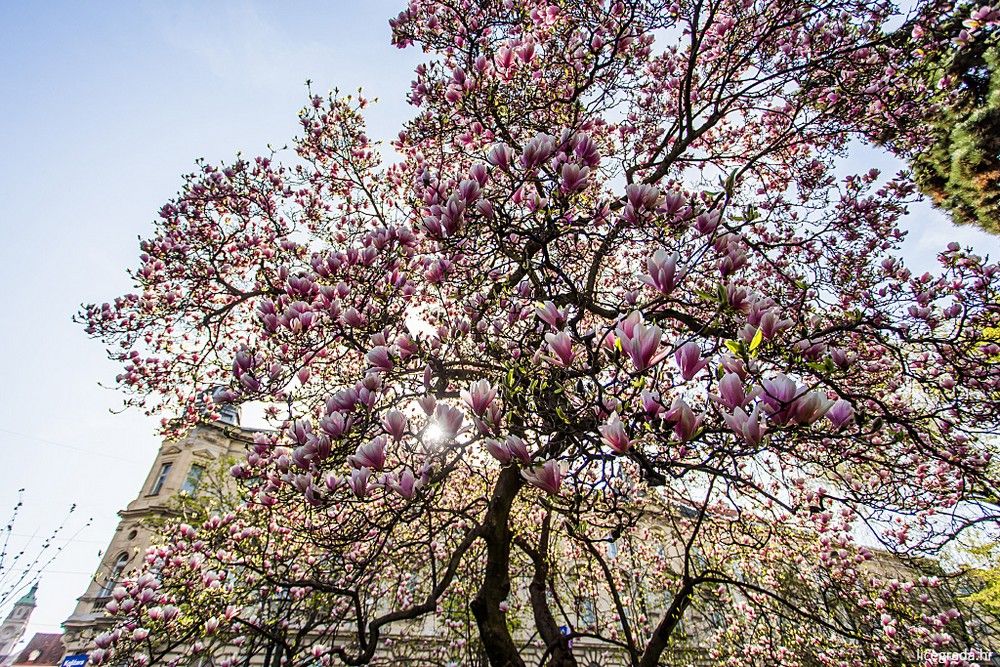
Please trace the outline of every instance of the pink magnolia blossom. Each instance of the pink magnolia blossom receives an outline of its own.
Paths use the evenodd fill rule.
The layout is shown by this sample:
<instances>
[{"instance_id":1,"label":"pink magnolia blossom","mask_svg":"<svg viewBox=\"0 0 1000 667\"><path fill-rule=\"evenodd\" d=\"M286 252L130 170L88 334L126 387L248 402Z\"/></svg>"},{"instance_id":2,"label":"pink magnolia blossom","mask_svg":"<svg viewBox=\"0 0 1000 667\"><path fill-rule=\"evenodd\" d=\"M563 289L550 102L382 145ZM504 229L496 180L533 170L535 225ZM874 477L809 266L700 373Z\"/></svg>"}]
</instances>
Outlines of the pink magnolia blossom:
<instances>
[{"instance_id":1,"label":"pink magnolia blossom","mask_svg":"<svg viewBox=\"0 0 1000 667\"><path fill-rule=\"evenodd\" d=\"M484 440L484 446L490 455L504 465L510 463L513 457L512 453L507 445L489 437L488 439Z\"/></svg>"},{"instance_id":2,"label":"pink magnolia blossom","mask_svg":"<svg viewBox=\"0 0 1000 667\"><path fill-rule=\"evenodd\" d=\"M380 470L384 467L386 460L386 438L383 436L378 436L369 442L358 447L354 455L348 457L348 463L355 468L365 468L375 470Z\"/></svg>"},{"instance_id":3,"label":"pink magnolia blossom","mask_svg":"<svg viewBox=\"0 0 1000 667\"><path fill-rule=\"evenodd\" d=\"M656 391L643 390L640 395L643 410L647 419L652 419L658 416L667 410L662 403L659 395Z\"/></svg>"},{"instance_id":4,"label":"pink magnolia blossom","mask_svg":"<svg viewBox=\"0 0 1000 667\"><path fill-rule=\"evenodd\" d=\"M692 379L703 369L708 366L708 359L701 359L701 350L695 341L689 341L675 350L675 360L679 367L683 378L687 381Z\"/></svg>"},{"instance_id":5,"label":"pink magnolia blossom","mask_svg":"<svg viewBox=\"0 0 1000 667\"><path fill-rule=\"evenodd\" d=\"M321 420L320 427L327 435L334 439L338 439L345 435L350 429L353 420L349 417L345 417L341 412L333 412Z\"/></svg>"},{"instance_id":6,"label":"pink magnolia blossom","mask_svg":"<svg viewBox=\"0 0 1000 667\"><path fill-rule=\"evenodd\" d=\"M565 474L565 470L562 464L555 460L549 460L543 464L534 468L521 471L522 477L532 485L550 494L554 495L558 494Z\"/></svg>"},{"instance_id":7,"label":"pink magnolia blossom","mask_svg":"<svg viewBox=\"0 0 1000 667\"><path fill-rule=\"evenodd\" d=\"M359 498L365 498L369 490L369 483L371 472L369 468L363 467L353 469L348 480L348 485L353 493Z\"/></svg>"},{"instance_id":8,"label":"pink magnolia blossom","mask_svg":"<svg viewBox=\"0 0 1000 667\"><path fill-rule=\"evenodd\" d=\"M793 406L794 418L799 424L811 424L825 415L830 408L834 405L834 401L827 398L826 393L815 389L799 397L795 402Z\"/></svg>"},{"instance_id":9,"label":"pink magnolia blossom","mask_svg":"<svg viewBox=\"0 0 1000 667\"><path fill-rule=\"evenodd\" d=\"M641 323L637 323L629 329L620 324L616 331L623 350L632 362L637 371L645 371L653 362L654 356L658 350L662 336L662 330L655 325L647 326Z\"/></svg>"},{"instance_id":10,"label":"pink magnolia blossom","mask_svg":"<svg viewBox=\"0 0 1000 667\"><path fill-rule=\"evenodd\" d=\"M391 472L386 478L385 485L403 498L409 500L414 498L425 482L424 477L416 477L411 469L406 466L397 476Z\"/></svg>"},{"instance_id":11,"label":"pink magnolia blossom","mask_svg":"<svg viewBox=\"0 0 1000 667\"><path fill-rule=\"evenodd\" d=\"M432 394L427 394L418 399L418 403L422 411L428 416L434 413L437 405L436 399Z\"/></svg>"},{"instance_id":12,"label":"pink magnolia blossom","mask_svg":"<svg viewBox=\"0 0 1000 667\"><path fill-rule=\"evenodd\" d=\"M334 492L346 483L345 478L333 474L331 474L326 477L325 482L326 487L329 491Z\"/></svg>"},{"instance_id":13,"label":"pink magnolia blossom","mask_svg":"<svg viewBox=\"0 0 1000 667\"><path fill-rule=\"evenodd\" d=\"M434 413L434 422L440 430L441 437L445 442L453 439L460 433L464 417L462 411L445 403L438 403Z\"/></svg>"},{"instance_id":14,"label":"pink magnolia blossom","mask_svg":"<svg viewBox=\"0 0 1000 667\"><path fill-rule=\"evenodd\" d=\"M572 365L575 357L575 352L573 348L573 343L568 333L563 331L555 334L549 333L544 336L551 354L548 358L551 362L559 366L568 367Z\"/></svg>"},{"instance_id":15,"label":"pink magnolia blossom","mask_svg":"<svg viewBox=\"0 0 1000 667\"><path fill-rule=\"evenodd\" d=\"M472 410L474 414L481 416L486 413L488 409L496 397L497 390L491 386L488 380L483 379L476 382L471 383L468 389L461 392L461 397Z\"/></svg>"},{"instance_id":16,"label":"pink magnolia blossom","mask_svg":"<svg viewBox=\"0 0 1000 667\"><path fill-rule=\"evenodd\" d=\"M530 464L531 460L531 455L525 441L519 437L512 434L507 437L504 444L513 457L525 464Z\"/></svg>"},{"instance_id":17,"label":"pink magnolia blossom","mask_svg":"<svg viewBox=\"0 0 1000 667\"><path fill-rule=\"evenodd\" d=\"M630 448L632 443L627 435L617 412L613 412L611 416L605 424L599 427L599 432L601 433L603 441L617 454L625 454Z\"/></svg>"},{"instance_id":18,"label":"pink magnolia blossom","mask_svg":"<svg viewBox=\"0 0 1000 667\"><path fill-rule=\"evenodd\" d=\"M674 401L671 406L670 410L663 415L663 419L674 424L674 432L678 439L684 442L688 441L694 436L701 424L703 417L700 415L696 415L690 407L682 397L678 397Z\"/></svg>"},{"instance_id":19,"label":"pink magnolia blossom","mask_svg":"<svg viewBox=\"0 0 1000 667\"><path fill-rule=\"evenodd\" d=\"M505 171L509 171L513 157L513 151L507 144L499 143L492 147L487 156L487 161L492 165L496 166Z\"/></svg>"},{"instance_id":20,"label":"pink magnolia blossom","mask_svg":"<svg viewBox=\"0 0 1000 667\"><path fill-rule=\"evenodd\" d=\"M737 435L751 445L757 446L761 441L765 432L765 428L760 419L761 404L757 403L749 414L741 407L736 407L731 414L723 413L723 418L727 426Z\"/></svg>"},{"instance_id":21,"label":"pink magnolia blossom","mask_svg":"<svg viewBox=\"0 0 1000 667\"><path fill-rule=\"evenodd\" d=\"M664 249L658 249L647 262L647 274L639 277L641 281L665 295L669 295L683 277L684 272L678 269L679 253L675 252L669 256Z\"/></svg>"},{"instance_id":22,"label":"pink magnolia blossom","mask_svg":"<svg viewBox=\"0 0 1000 667\"><path fill-rule=\"evenodd\" d=\"M791 319L782 319L775 309L768 309L761 314L758 319L754 318L750 318L750 324L759 328L764 339L768 340L772 340L780 333L791 327L793 323Z\"/></svg>"},{"instance_id":23,"label":"pink magnolia blossom","mask_svg":"<svg viewBox=\"0 0 1000 667\"><path fill-rule=\"evenodd\" d=\"M636 209L646 209L651 210L657 205L660 196L659 189L653 186L642 184L631 184L626 187L626 196L628 203Z\"/></svg>"},{"instance_id":24,"label":"pink magnolia blossom","mask_svg":"<svg viewBox=\"0 0 1000 667\"><path fill-rule=\"evenodd\" d=\"M394 409L385 413L381 423L384 430L392 437L395 442L399 442L406 432L407 426L407 418L401 411Z\"/></svg>"},{"instance_id":25,"label":"pink magnolia blossom","mask_svg":"<svg viewBox=\"0 0 1000 667\"><path fill-rule=\"evenodd\" d=\"M586 188L590 170L589 168L570 163L565 163L561 169L561 188L564 193L571 194L578 192Z\"/></svg>"},{"instance_id":26,"label":"pink magnolia blossom","mask_svg":"<svg viewBox=\"0 0 1000 667\"><path fill-rule=\"evenodd\" d=\"M853 420L854 414L853 406L847 401L843 399L838 399L826 412L826 417L833 425L838 430L842 429Z\"/></svg>"},{"instance_id":27,"label":"pink magnolia blossom","mask_svg":"<svg viewBox=\"0 0 1000 667\"><path fill-rule=\"evenodd\" d=\"M711 394L709 398L731 409L745 406L747 402L752 396L747 394L745 390L743 380L738 374L730 372L725 374L719 382L718 389L718 394Z\"/></svg>"},{"instance_id":28,"label":"pink magnolia blossom","mask_svg":"<svg viewBox=\"0 0 1000 667\"><path fill-rule=\"evenodd\" d=\"M552 301L547 301L537 306L536 311L539 318L548 324L554 329L558 330L566 321L565 313L558 309Z\"/></svg>"},{"instance_id":29,"label":"pink magnolia blossom","mask_svg":"<svg viewBox=\"0 0 1000 667\"><path fill-rule=\"evenodd\" d=\"M529 140L525 145L520 158L520 165L525 169L529 170L538 167L551 155L555 148L555 141L553 137L543 133L539 133Z\"/></svg>"},{"instance_id":30,"label":"pink magnolia blossom","mask_svg":"<svg viewBox=\"0 0 1000 667\"><path fill-rule=\"evenodd\" d=\"M761 397L771 420L779 424L786 424L795 415L791 405L800 396L805 394L806 390L798 386L794 381L782 373L771 379L765 380L762 385L763 389Z\"/></svg>"}]
</instances>

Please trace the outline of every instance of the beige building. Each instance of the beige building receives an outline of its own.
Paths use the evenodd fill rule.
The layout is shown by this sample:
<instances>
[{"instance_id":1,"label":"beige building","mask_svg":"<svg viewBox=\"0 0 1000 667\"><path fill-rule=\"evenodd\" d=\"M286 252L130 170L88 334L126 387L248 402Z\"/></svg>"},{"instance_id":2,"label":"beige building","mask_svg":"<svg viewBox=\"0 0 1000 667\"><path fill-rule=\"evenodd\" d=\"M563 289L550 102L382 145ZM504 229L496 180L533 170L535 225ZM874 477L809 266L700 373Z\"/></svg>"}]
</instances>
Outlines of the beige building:
<instances>
[{"instance_id":1,"label":"beige building","mask_svg":"<svg viewBox=\"0 0 1000 667\"><path fill-rule=\"evenodd\" d=\"M240 427L238 415L230 411L218 422L199 424L178 440L164 440L135 498L119 514L120 520L95 574L72 614L63 624L65 632L62 639L66 656L79 659L94 648L93 639L113 625L114 619L108 616L105 608L116 585L141 566L145 552L151 541L150 522L170 515L175 510L178 494L194 494L210 472L218 470L218 465L227 459L245 457L247 444L252 442L254 430ZM439 640L439 619L432 615L407 626L393 629L389 633L394 639L379 657L379 665L413 663L412 639L427 646ZM616 667L622 663L604 646L583 638L575 643L581 665L587 667ZM599 610L594 605L579 612L579 621L584 623ZM272 662L265 657L265 664Z\"/></svg>"},{"instance_id":2,"label":"beige building","mask_svg":"<svg viewBox=\"0 0 1000 667\"><path fill-rule=\"evenodd\" d=\"M253 430L240 427L238 415L233 411L224 412L221 421L199 424L179 440L164 440L135 499L119 513L120 521L94 577L78 602L73 614L64 622L66 655L79 659L93 647L93 638L112 624L113 620L107 616L105 608L116 585L131 572L140 567L151 537L150 520L160 519L176 511L178 495L186 493L193 494L226 459L245 457L247 445L252 441ZM671 664L709 664L703 652L704 640L722 622L711 609L690 609L685 614L680 630L690 640L671 649ZM428 645L439 639L438 619L433 615L389 633L394 639L386 655L380 655L380 664L402 664L410 650L406 644L413 640ZM619 656L605 646L584 638L575 642L581 667L616 667L622 663ZM585 627L599 614L612 613L610 600L586 601L574 612L580 625ZM660 614L669 602L662 595L649 603L651 613ZM20 603L11 614L24 616L29 605ZM680 557L665 541L664 549L669 558L676 559ZM615 558L618 548L615 543L609 543L607 556ZM20 627L16 619L8 619L11 628ZM897 567L886 562L879 569ZM264 664L272 664L270 657L264 657ZM987 646L994 645L990 636Z\"/></svg>"},{"instance_id":3,"label":"beige building","mask_svg":"<svg viewBox=\"0 0 1000 667\"><path fill-rule=\"evenodd\" d=\"M221 420L211 424L199 424L180 440L164 440L135 499L119 512L120 520L96 573L85 592L79 598L74 612L63 624L65 631L63 639L67 654L81 654L93 648L92 639L110 624L105 607L115 586L126 574L140 566L146 549L150 542L149 520L169 515L171 510L170 500L181 493L195 493L207 472L227 457L244 457L248 431L240 428L238 414L228 411L223 413Z\"/></svg>"}]
</instances>

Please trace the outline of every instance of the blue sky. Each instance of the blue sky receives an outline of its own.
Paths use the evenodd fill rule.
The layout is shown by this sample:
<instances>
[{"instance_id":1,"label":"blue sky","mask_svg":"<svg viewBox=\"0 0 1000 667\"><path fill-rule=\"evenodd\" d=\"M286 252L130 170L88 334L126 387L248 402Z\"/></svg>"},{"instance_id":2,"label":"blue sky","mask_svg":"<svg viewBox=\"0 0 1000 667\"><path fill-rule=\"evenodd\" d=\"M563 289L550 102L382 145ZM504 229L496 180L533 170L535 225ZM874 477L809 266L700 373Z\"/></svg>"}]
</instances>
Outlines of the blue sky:
<instances>
[{"instance_id":1,"label":"blue sky","mask_svg":"<svg viewBox=\"0 0 1000 667\"><path fill-rule=\"evenodd\" d=\"M80 505L74 530L90 515L95 523L72 542L43 579L30 632L56 632L84 590L117 521L116 512L134 497L156 449L155 421L135 412L111 414L121 398L97 382L111 383L116 369L70 319L80 302L102 301L129 289L124 270L136 263L138 235L148 235L156 209L172 196L197 157L228 161L237 150L252 155L288 141L297 131L296 112L305 100L305 80L312 79L315 91L361 87L382 100L368 114L373 137L392 137L410 112L404 100L419 53L390 46L387 20L403 7L404 1L215 3L0 3L0 143L0 283L6 286L0 324L0 521L15 501L17 488L26 487L25 510L15 532L23 542L54 527L71 502ZM975 246L979 252L1000 255L1000 241L973 230L956 228L923 207L909 218L906 256L916 270L932 269L934 253L952 239ZM894 162L870 150L855 158L850 167L896 169Z\"/></svg>"},{"instance_id":2,"label":"blue sky","mask_svg":"<svg viewBox=\"0 0 1000 667\"><path fill-rule=\"evenodd\" d=\"M393 136L409 112L404 99L418 54L390 46L387 20L403 7L396 1L299 3L0 3L0 145L0 284L5 285L0 321L0 520L4 520L19 487L26 487L25 508L15 532L25 541L54 527L72 502L79 504L77 528L91 515L95 523L71 543L42 580L31 631L56 632L82 593L116 524L116 512L134 497L158 445L154 421L136 412L110 414L121 402L113 390L98 387L97 381L112 382L116 369L70 319L80 302L102 301L128 290L125 268L136 264L138 235L148 235L156 209L173 195L196 158L228 161L237 150L252 155L288 141L297 133L297 110L306 102L305 80L312 79L315 90L364 88L384 101L371 109L370 124L375 136Z\"/></svg>"}]
</instances>

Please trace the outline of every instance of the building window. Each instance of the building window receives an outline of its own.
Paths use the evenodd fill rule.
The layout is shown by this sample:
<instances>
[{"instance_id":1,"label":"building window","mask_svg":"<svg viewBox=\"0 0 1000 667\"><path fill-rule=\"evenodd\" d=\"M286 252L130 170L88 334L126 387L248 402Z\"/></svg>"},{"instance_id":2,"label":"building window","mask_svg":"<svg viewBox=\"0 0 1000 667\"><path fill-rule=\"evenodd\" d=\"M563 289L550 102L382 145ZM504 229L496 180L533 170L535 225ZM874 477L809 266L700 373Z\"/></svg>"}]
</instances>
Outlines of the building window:
<instances>
[{"instance_id":1,"label":"building window","mask_svg":"<svg viewBox=\"0 0 1000 667\"><path fill-rule=\"evenodd\" d=\"M608 558L614 559L618 556L619 552L619 548L616 541L610 540L607 545L607 554Z\"/></svg>"},{"instance_id":2,"label":"building window","mask_svg":"<svg viewBox=\"0 0 1000 667\"><path fill-rule=\"evenodd\" d=\"M204 466L196 464L190 467L190 469L184 483L181 488L181 491L192 495L196 493L205 470Z\"/></svg>"},{"instance_id":3,"label":"building window","mask_svg":"<svg viewBox=\"0 0 1000 667\"><path fill-rule=\"evenodd\" d=\"M162 464L158 475L154 483L149 495L158 495L162 489L172 467L173 463L171 462L167 462Z\"/></svg>"},{"instance_id":4,"label":"building window","mask_svg":"<svg viewBox=\"0 0 1000 667\"><path fill-rule=\"evenodd\" d=\"M593 600L587 599L583 599L580 606L579 620L582 625L586 627L591 627L595 625L597 620L596 615L596 609Z\"/></svg>"},{"instance_id":5,"label":"building window","mask_svg":"<svg viewBox=\"0 0 1000 667\"><path fill-rule=\"evenodd\" d=\"M98 594L98 597L108 597L119 582L125 569L128 559L128 553L122 552L116 559L107 579Z\"/></svg>"}]
</instances>

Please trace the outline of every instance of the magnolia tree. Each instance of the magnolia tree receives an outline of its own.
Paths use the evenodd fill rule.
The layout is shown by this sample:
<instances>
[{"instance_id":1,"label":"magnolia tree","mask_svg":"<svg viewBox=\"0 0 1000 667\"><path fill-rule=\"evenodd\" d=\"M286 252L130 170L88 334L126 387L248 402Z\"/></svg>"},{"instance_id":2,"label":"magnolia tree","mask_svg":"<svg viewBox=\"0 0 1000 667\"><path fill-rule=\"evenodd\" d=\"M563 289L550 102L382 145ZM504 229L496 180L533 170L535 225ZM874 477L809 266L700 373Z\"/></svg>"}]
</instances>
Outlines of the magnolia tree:
<instances>
[{"instance_id":1,"label":"magnolia tree","mask_svg":"<svg viewBox=\"0 0 1000 667\"><path fill-rule=\"evenodd\" d=\"M904 235L898 226L915 189L904 173L885 181L874 172L837 179L833 168L855 138L919 140L934 92L893 65L945 42L921 39L939 7L925 2L902 19L888 1L686 0L671 2L413 1L391 24L396 45L425 49L409 98L418 111L392 144L400 160L383 167L380 147L364 133L365 97L315 96L303 112L295 154L200 166L161 214L142 250L134 292L79 315L124 366L118 381L147 409L185 417L164 426L175 432L196 421L210 387L218 401L274 404L275 432L260 434L233 474L245 490L247 502L198 526L178 526L148 556L150 572L114 592L118 629L99 638L93 662L176 660L185 650L232 663L265 652L274 664L366 664L386 659L409 636L424 652L416 664L488 661L490 665L665 664L693 644L719 665L898 664L918 649L961 650L969 641L942 579L919 570L968 527L996 528L998 487L988 465L1000 408L1000 370L995 364L1000 268L954 244L942 250L938 274L913 275L895 254Z\"/></svg>"}]
</instances>

